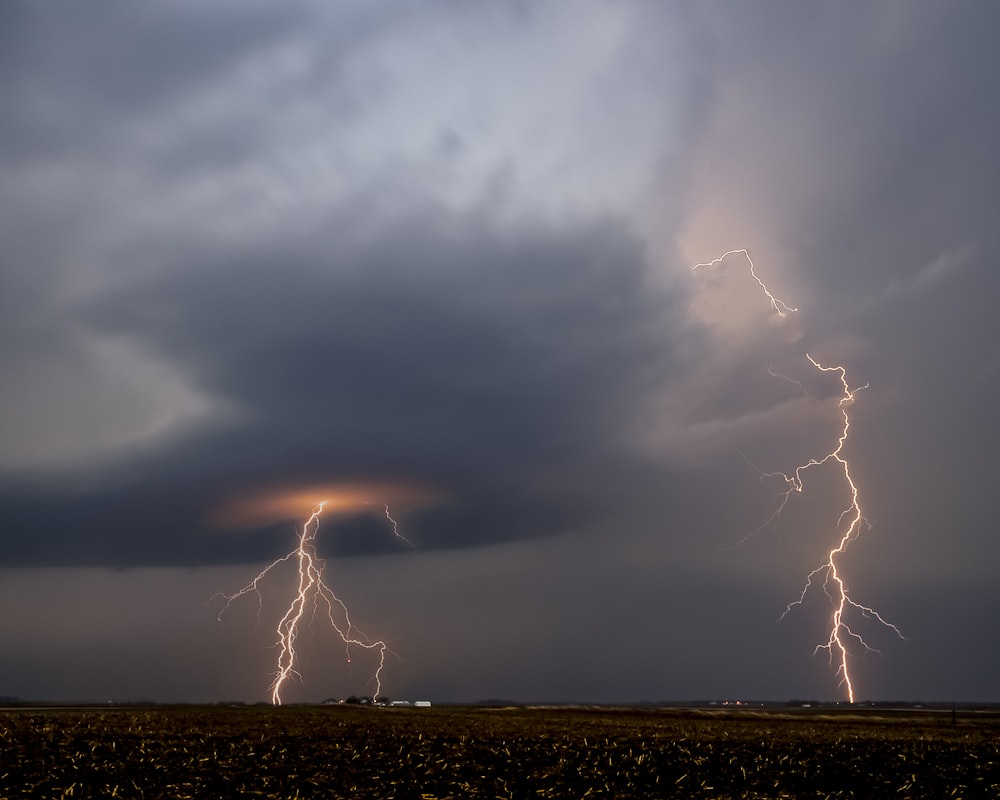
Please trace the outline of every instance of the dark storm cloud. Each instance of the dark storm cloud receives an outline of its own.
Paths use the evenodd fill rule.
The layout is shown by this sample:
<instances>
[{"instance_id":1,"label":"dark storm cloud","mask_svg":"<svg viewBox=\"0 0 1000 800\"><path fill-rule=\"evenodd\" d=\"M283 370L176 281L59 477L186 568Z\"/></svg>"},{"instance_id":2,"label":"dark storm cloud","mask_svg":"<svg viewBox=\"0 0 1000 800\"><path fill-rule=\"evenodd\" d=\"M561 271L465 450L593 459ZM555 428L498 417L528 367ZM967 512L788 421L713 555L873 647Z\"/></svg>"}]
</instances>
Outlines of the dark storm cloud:
<instances>
[{"instance_id":1,"label":"dark storm cloud","mask_svg":"<svg viewBox=\"0 0 1000 800\"><path fill-rule=\"evenodd\" d=\"M662 5L613 3L106 3L78 5L7 3L0 12L0 244L0 408L0 597L12 607L40 585L52 587L28 616L8 615L5 637L18 660L4 667L0 694L118 693L177 698L257 697L272 653L245 637L254 620L220 629L203 598L243 584L248 566L285 553L299 518L221 529L213 516L221 505L282 489L357 481L427 487L435 499L399 509L409 551L374 513L324 520L323 552L356 555L337 569L337 588L359 603L366 630L385 634L407 661L406 692L462 701L486 695L578 700L728 695L828 697L839 693L825 659L809 657L829 618L821 592L777 627L772 623L819 561L845 495L835 476L817 471L782 521L732 549L772 513L775 487L746 464L786 470L836 440L838 384L813 374L803 352L846 366L851 385L870 383L852 406L848 456L873 528L853 543L844 563L853 590L913 638L875 642L886 655L856 656L865 694L947 699L964 683L978 697L996 696L996 648L981 643L992 617L994 422L1000 367L995 307L1000 113L994 97L994 3ZM799 314L776 320L739 261L692 274L690 264L748 246L764 279ZM58 675L67 641L89 666L71 680ZM132 662L107 644L134 641ZM933 641L947 627L947 657Z\"/></svg>"},{"instance_id":2,"label":"dark storm cloud","mask_svg":"<svg viewBox=\"0 0 1000 800\"><path fill-rule=\"evenodd\" d=\"M669 361L669 301L648 280L646 250L613 203L584 196L595 207L566 221L547 214L530 223L509 211L555 155L516 150L492 164L474 161L492 152L491 130L476 130L476 115L459 106L424 128L434 135L403 159L354 130L379 114L420 114L424 87L408 87L407 57L432 74L438 67L406 40L408 13L391 4L355 9L299 5L287 13L255 5L220 8L173 4L144 11L116 5L62 13L47 5L14 7L18 69L5 73L10 123L1 156L11 167L9 235L9 363L27 389L13 396L8 452L4 507L12 535L6 563L193 563L264 558L275 548L267 537L205 538L205 518L232 495L266 486L362 479L419 482L439 489L445 501L410 514L411 533L424 547L457 546L565 531L600 512L638 464L624 441L635 395L660 382ZM489 13L499 32L534 58L533 31L555 20L504 7ZM630 34L596 79L617 82L629 57L656 64L652 38ZM467 12L453 17L445 4L432 11L445 14L459 55L485 35L484 21ZM371 519L343 523L346 549L393 549L376 534L362 547ZM447 134L449 167L444 198L435 195L441 137ZM514 108L496 107L498 125L532 103L531 95L513 93ZM593 139L569 151L603 170ZM637 115L643 93L620 91L621 111ZM641 127L611 118L609 132L648 136ZM332 172L313 176L306 153ZM32 400L48 386L47 414ZM395 133L383 126L369 131L378 140ZM589 70L586 47L574 55ZM37 536L15 534L30 524Z\"/></svg>"},{"instance_id":3,"label":"dark storm cloud","mask_svg":"<svg viewBox=\"0 0 1000 800\"><path fill-rule=\"evenodd\" d=\"M108 0L85 7L46 3L14 3L5 5L3 32L3 68L0 86L6 95L4 127L0 135L4 158L31 159L49 158L89 147L100 153L132 151L143 129L190 99L192 91L207 87L280 42L305 21L301 10L249 5L237 9L230 5L198 8L185 2L138 8L126 2ZM222 156L225 148L215 148L215 156Z\"/></svg>"},{"instance_id":4,"label":"dark storm cloud","mask_svg":"<svg viewBox=\"0 0 1000 800\"><path fill-rule=\"evenodd\" d=\"M221 433L193 437L113 472L97 498L47 497L60 511L37 522L38 536L10 543L8 559L29 561L198 562L204 550L230 546L229 559L261 557L247 541L205 540L200 517L241 485L306 484L364 479L413 480L438 488L449 500L408 520L408 534L423 546L470 546L496 539L562 532L601 511L603 495L621 481L629 459L619 439L634 395L661 377L670 360L662 340L665 300L645 285L641 248L611 223L570 231L491 232L481 221L416 217L369 247L355 247L350 231L333 224L310 242L291 243L279 250L228 255L226 262L192 264L114 293L89 312L91 327L103 333L129 332L176 366L211 395L238 405L240 422ZM368 547L394 547L387 537L374 535Z\"/></svg>"}]
</instances>

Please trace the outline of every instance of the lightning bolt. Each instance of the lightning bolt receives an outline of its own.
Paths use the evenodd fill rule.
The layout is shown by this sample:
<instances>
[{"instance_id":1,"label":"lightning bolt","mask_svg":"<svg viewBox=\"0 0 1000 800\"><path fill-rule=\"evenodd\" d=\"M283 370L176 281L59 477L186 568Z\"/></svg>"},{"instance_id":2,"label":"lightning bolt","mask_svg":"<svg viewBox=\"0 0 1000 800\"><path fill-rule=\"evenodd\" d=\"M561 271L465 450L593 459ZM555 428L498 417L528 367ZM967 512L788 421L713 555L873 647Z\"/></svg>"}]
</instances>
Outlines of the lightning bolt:
<instances>
[{"instance_id":1,"label":"lightning bolt","mask_svg":"<svg viewBox=\"0 0 1000 800\"><path fill-rule=\"evenodd\" d=\"M322 501L316 506L301 528L295 549L270 563L247 584L232 595L216 594L226 601L218 616L220 621L233 602L246 595L253 594L257 597L259 623L263 602L259 584L279 565L294 560L298 568L298 581L292 598L276 629L277 639L275 646L278 651L277 666L270 688L272 704L281 705L283 687L290 678L301 676L297 669L298 657L295 645L304 621L311 624L321 611L330 627L344 644L347 662L351 662L352 647L378 652L378 663L373 678L376 698L381 695L381 678L387 652L391 652L384 641L369 639L353 625L347 608L324 580L325 561L318 556L316 540L320 525L320 518L327 501ZM392 522L394 535L406 542L402 536L386 505L386 516Z\"/></svg>"},{"instance_id":2,"label":"lightning bolt","mask_svg":"<svg viewBox=\"0 0 1000 800\"><path fill-rule=\"evenodd\" d=\"M810 469L831 463L836 465L847 488L850 501L837 520L839 538L827 553L823 562L809 573L799 596L787 605L778 620L783 620L795 607L801 605L812 587L821 584L832 608L830 627L826 641L817 645L814 654L825 649L850 702L855 702L855 683L850 670L851 642L868 651L876 651L851 625L850 618L858 617L873 620L904 638L899 628L881 616L877 611L854 600L850 595L839 561L850 545L869 526L861 507L859 490L843 452L851 429L850 409L858 392L866 388L868 384L852 389L847 379L845 366L837 365L824 365L805 352L806 359L819 372L836 374L842 389L837 405L842 423L835 445L830 451L796 466L792 472L763 472L744 457L763 477L784 480L785 489L774 511L756 531L742 539L742 543L770 525L776 524L792 496L804 492L804 474ZM742 254L748 263L750 273L780 318L797 311L773 295L755 271L755 267L746 249L734 249L711 261L693 265L692 270L712 268L731 255ZM801 383L769 369L771 376L792 382L805 392Z\"/></svg>"},{"instance_id":3,"label":"lightning bolt","mask_svg":"<svg viewBox=\"0 0 1000 800\"><path fill-rule=\"evenodd\" d=\"M759 286L774 310L780 317L784 318L790 313L794 313L799 310L788 306L783 302L775 297L756 273L754 264L747 249L733 249L708 262L696 264L692 267L692 271L702 268L710 268L720 263L730 255L740 254L744 255L749 265L749 272Z\"/></svg>"},{"instance_id":4,"label":"lightning bolt","mask_svg":"<svg viewBox=\"0 0 1000 800\"><path fill-rule=\"evenodd\" d=\"M397 521L390 515L390 509L388 504L384 504L385 516L387 520L391 523L393 535L400 540L412 548L413 546L411 542L399 532Z\"/></svg>"}]
</instances>

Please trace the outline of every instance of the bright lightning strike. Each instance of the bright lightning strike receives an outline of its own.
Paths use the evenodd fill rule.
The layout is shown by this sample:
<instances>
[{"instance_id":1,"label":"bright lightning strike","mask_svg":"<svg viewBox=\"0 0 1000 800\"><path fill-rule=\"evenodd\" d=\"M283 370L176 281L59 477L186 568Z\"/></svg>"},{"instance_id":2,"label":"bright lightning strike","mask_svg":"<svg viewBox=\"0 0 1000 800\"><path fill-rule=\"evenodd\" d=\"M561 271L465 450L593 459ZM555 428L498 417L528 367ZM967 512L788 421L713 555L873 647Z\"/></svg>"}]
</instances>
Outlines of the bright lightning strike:
<instances>
[{"instance_id":1,"label":"bright lightning strike","mask_svg":"<svg viewBox=\"0 0 1000 800\"><path fill-rule=\"evenodd\" d=\"M278 656L276 669L270 688L272 704L281 705L283 688L290 678L299 677L296 643L305 619L307 624L312 623L320 612L345 646L347 663L351 663L351 648L361 648L378 653L378 664L373 677L376 699L381 693L381 677L388 648L383 640L370 640L353 625L347 608L324 580L325 561L318 556L316 538L320 525L320 517L328 501L323 501L314 507L311 514L302 526L295 549L267 565L252 581L231 595L218 594L226 601L218 616L220 621L233 602L247 594L257 595L259 621L263 602L260 587L261 582L277 565L293 560L297 563L298 573L297 586L287 609L276 627ZM399 532L396 521L390 516L388 504L384 506L386 517L392 524L394 536L410 544Z\"/></svg>"},{"instance_id":2,"label":"bright lightning strike","mask_svg":"<svg viewBox=\"0 0 1000 800\"><path fill-rule=\"evenodd\" d=\"M791 313L797 312L799 310L788 306L783 302L775 297L756 273L754 264L747 249L732 249L711 261L697 264L692 267L692 271L702 268L710 268L720 263L730 255L739 254L744 255L749 265L749 272L760 287L762 291L769 301L774 311L782 318Z\"/></svg>"},{"instance_id":3,"label":"bright lightning strike","mask_svg":"<svg viewBox=\"0 0 1000 800\"><path fill-rule=\"evenodd\" d=\"M820 583L833 609L827 641L816 646L815 652L826 650L851 703L855 701L855 685L849 668L850 644L854 643L869 651L874 650L851 625L851 618L859 617L876 621L903 639L900 629L885 619L875 610L852 599L838 561L850 545L868 525L861 508L858 488L843 452L851 427L849 411L858 392L868 385L852 389L847 380L845 367L838 365L823 365L806 352L805 357L817 371L837 374L842 388L838 409L842 419L842 426L834 448L820 457L812 458L796 467L791 473L759 471L764 478L778 478L784 481L786 489L774 511L761 527L741 541L750 538L777 521L793 494L804 492L804 473L811 469L831 462L837 465L848 490L850 502L840 515L837 523L839 535L835 545L828 551L823 562L809 573L799 597L787 605L778 621L804 602L808 592L816 583ZM780 318L797 311L773 295L757 274L747 249L734 249L711 261L693 265L692 270L715 267L730 255L743 254L749 265L749 271ZM771 375L794 383L804 390L799 382L770 370Z\"/></svg>"}]
</instances>

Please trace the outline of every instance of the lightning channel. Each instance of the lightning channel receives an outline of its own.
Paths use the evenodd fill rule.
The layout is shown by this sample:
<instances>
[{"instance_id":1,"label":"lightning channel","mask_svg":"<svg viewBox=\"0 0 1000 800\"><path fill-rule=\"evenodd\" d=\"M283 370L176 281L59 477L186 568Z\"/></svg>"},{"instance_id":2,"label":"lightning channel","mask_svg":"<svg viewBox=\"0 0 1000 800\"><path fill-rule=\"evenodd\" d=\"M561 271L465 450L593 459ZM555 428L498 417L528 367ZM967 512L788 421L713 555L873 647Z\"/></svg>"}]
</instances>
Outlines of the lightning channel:
<instances>
[{"instance_id":1,"label":"lightning channel","mask_svg":"<svg viewBox=\"0 0 1000 800\"><path fill-rule=\"evenodd\" d=\"M375 686L374 698L381 696L383 671L387 653L391 652L384 641L370 639L354 626L347 607L328 585L325 578L325 560L319 557L316 545L321 515L328 500L316 505L298 533L296 549L266 565L248 584L231 594L216 594L226 602L217 616L220 621L235 601L247 595L255 595L258 603L258 624L261 617L263 602L260 584L274 569L285 562L294 561L297 566L297 578L289 605L277 625L275 647L278 653L276 667L270 689L272 705L282 705L282 691L290 679L301 678L296 642L304 625L313 623L318 617L326 623L344 645L346 661L351 664L352 649L358 648L377 653L377 666L371 679ZM405 541L391 517L386 506L386 515L393 524L395 535Z\"/></svg>"},{"instance_id":2,"label":"lightning channel","mask_svg":"<svg viewBox=\"0 0 1000 800\"><path fill-rule=\"evenodd\" d=\"M764 472L743 456L744 460L765 479L773 478L784 482L785 489L772 513L758 529L740 540L741 544L777 522L792 497L804 491L806 473L816 467L831 463L835 465L847 490L849 501L837 520L835 542L827 552L822 562L808 574L799 596L788 604L780 616L779 621L803 603L814 586L821 586L832 609L827 639L817 645L813 653L825 650L850 703L854 703L856 685L850 667L853 646L878 653L852 625L857 618L872 620L904 639L901 630L873 609L854 600L850 595L840 560L852 542L870 527L862 511L859 488L854 478L844 451L851 429L850 410L859 392L867 388L867 384L853 388L848 381L845 366L824 364L806 352L805 357L814 369L822 373L833 373L838 379L842 390L836 405L841 419L840 431L829 451L817 457L812 457L797 466L790 472ZM760 287L775 313L782 317L797 311L773 295L758 275L747 249L733 249L710 261L694 265L691 270L708 269L721 264L727 257L742 254L748 263L750 274ZM794 383L809 396L800 382L769 369L771 376Z\"/></svg>"},{"instance_id":3,"label":"lightning channel","mask_svg":"<svg viewBox=\"0 0 1000 800\"><path fill-rule=\"evenodd\" d=\"M392 527L392 532L395 537L403 542L410 547L413 548L413 544L404 536L400 533L397 521L393 517L390 512L390 508L388 504L383 504L386 518L390 523Z\"/></svg>"},{"instance_id":4,"label":"lightning channel","mask_svg":"<svg viewBox=\"0 0 1000 800\"><path fill-rule=\"evenodd\" d=\"M710 261L693 265L692 271L705 268L709 269L719 264L731 255L742 254L746 259L749 265L749 273L759 286L770 303L772 308L780 317L784 318L790 313L795 313L799 309L788 306L772 294L756 272L754 264L747 249L733 249Z\"/></svg>"}]
</instances>

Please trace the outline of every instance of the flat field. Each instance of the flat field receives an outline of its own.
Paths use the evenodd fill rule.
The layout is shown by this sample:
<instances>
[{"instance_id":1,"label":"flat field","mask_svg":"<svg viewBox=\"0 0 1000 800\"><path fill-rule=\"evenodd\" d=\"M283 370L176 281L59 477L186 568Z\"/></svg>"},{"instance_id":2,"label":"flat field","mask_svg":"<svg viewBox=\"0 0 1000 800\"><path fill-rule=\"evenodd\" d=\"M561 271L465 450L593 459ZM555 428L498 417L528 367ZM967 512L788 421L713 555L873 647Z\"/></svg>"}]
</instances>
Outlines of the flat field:
<instances>
[{"instance_id":1,"label":"flat field","mask_svg":"<svg viewBox=\"0 0 1000 800\"><path fill-rule=\"evenodd\" d=\"M120 797L125 798L585 798L1000 798L1000 715L964 713L953 723L949 713L803 712L577 708L164 707L112 709L16 709L0 711L0 798Z\"/></svg>"}]
</instances>

